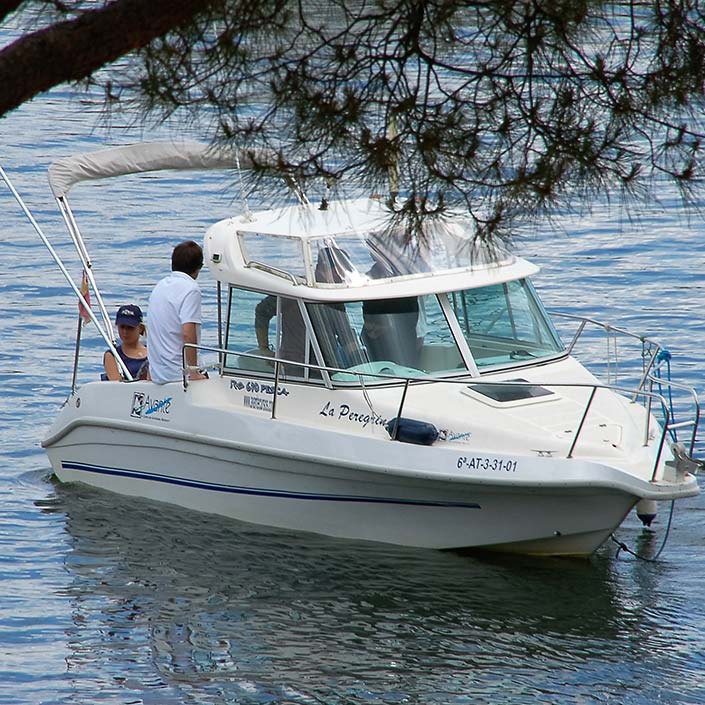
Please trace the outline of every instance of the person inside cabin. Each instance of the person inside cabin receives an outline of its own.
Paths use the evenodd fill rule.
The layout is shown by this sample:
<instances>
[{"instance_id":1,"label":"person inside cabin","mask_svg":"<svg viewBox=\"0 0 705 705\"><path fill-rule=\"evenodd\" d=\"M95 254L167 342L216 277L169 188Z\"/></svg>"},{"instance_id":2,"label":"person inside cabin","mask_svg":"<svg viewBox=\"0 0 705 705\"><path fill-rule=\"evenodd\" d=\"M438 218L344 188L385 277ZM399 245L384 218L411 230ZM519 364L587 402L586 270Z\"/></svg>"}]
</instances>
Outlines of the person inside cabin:
<instances>
[{"instance_id":1,"label":"person inside cabin","mask_svg":"<svg viewBox=\"0 0 705 705\"><path fill-rule=\"evenodd\" d=\"M185 344L198 344L200 340L201 312L201 292L196 280L203 265L203 251L195 241L184 241L174 248L171 259L171 273L157 283L150 296L148 310L150 374L153 381L159 384L182 380L183 361L182 352ZM184 349L186 365L189 369L189 379L196 380L206 379L206 375L198 370L198 356L196 348L188 347Z\"/></svg>"},{"instance_id":2,"label":"person inside cabin","mask_svg":"<svg viewBox=\"0 0 705 705\"><path fill-rule=\"evenodd\" d=\"M281 343L279 351L279 357L284 360L296 362L305 362L306 338L306 329L297 300L281 297ZM277 297L273 295L268 295L261 300L255 308L255 330L258 346L258 354L270 357L274 355L270 348L269 329L271 319L275 317L277 312ZM293 368L289 365L288 373L303 377L303 368ZM315 360L311 354L310 360L315 364Z\"/></svg>"},{"instance_id":3,"label":"person inside cabin","mask_svg":"<svg viewBox=\"0 0 705 705\"><path fill-rule=\"evenodd\" d=\"M132 304L119 306L116 314L115 323L120 341L116 347L116 351L130 373L133 379L148 379L148 368L147 349L141 341L141 337L145 335L145 329L142 312L139 306ZM105 372L103 378L110 381L117 381L124 378L123 372L111 350L106 350L103 359Z\"/></svg>"},{"instance_id":4,"label":"person inside cabin","mask_svg":"<svg viewBox=\"0 0 705 705\"><path fill-rule=\"evenodd\" d=\"M419 305L416 296L381 300L363 301L363 326L361 338L371 361L390 361L407 367L418 368L423 341L417 334L417 327L419 315Z\"/></svg>"},{"instance_id":5,"label":"person inside cabin","mask_svg":"<svg viewBox=\"0 0 705 705\"><path fill-rule=\"evenodd\" d=\"M362 303L363 319L363 327L361 333L361 339L371 361L390 361L407 367L418 368L423 341L418 335L419 305L417 297L404 297L391 299L367 300ZM392 272L380 262L376 262L368 273L371 278L378 279L392 276Z\"/></svg>"}]
</instances>

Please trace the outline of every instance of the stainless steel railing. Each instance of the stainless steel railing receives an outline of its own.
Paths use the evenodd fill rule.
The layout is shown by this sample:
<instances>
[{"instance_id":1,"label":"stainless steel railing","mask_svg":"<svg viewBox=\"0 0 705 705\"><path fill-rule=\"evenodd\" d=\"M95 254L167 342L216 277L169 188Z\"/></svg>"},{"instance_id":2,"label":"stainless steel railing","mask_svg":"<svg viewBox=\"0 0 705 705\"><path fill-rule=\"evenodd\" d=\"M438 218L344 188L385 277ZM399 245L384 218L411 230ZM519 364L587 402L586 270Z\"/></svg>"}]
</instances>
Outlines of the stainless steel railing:
<instances>
[{"instance_id":1,"label":"stainless steel railing","mask_svg":"<svg viewBox=\"0 0 705 705\"><path fill-rule=\"evenodd\" d=\"M678 428L692 427L691 454L699 419L699 405L695 391L688 387L670 382L672 386L691 392L695 402L695 414L693 419L679 423L672 423L668 402L662 394L646 389L637 389L610 384L572 383L562 383L552 382L544 384L539 381L526 382L487 380L471 377L472 386L544 387L549 390L562 389L584 389L589 391L565 458L573 458L591 412L598 391L607 391L628 398L633 403L643 397L645 410L643 445L648 446L652 439L652 426L655 421L652 412L654 405L659 404L664 419L657 437L653 439L658 444L652 471L652 482L656 477L668 432ZM329 367L215 347L186 344L183 353L184 366L183 375L184 390L189 386L188 369L185 363L185 348L190 347L201 351L219 354L221 362L226 354L262 361L272 366L274 383L271 387L272 393L271 418L277 418L277 400L283 365L290 365L320 372L323 385L333 387L330 376L338 372L357 377L365 398L370 378L380 381L385 389L401 385L400 399L396 411L396 418L403 416L410 389L414 387L434 383L466 386L470 380L467 376L448 378L428 376L415 378ZM257 376L265 373L242 369L236 373L245 376ZM223 363L219 362L211 367L223 375ZM392 439L396 436L398 424L393 426ZM664 384L664 380L654 377L654 381ZM304 381L295 378L294 382Z\"/></svg>"},{"instance_id":2,"label":"stainless steel railing","mask_svg":"<svg viewBox=\"0 0 705 705\"><path fill-rule=\"evenodd\" d=\"M576 321L580 324L567 347L567 352L571 354L589 325L603 330L608 337L608 356L607 363L608 377L614 369L615 380L619 375L619 364L617 335L640 342L641 346L641 371L639 380L635 388L631 393L633 402L637 400L640 390L652 392L656 384L661 392L665 389L671 402L673 389L681 390L692 408L687 411L687 420L675 422L672 404L666 404L670 414L670 421L664 417L664 426L676 441L678 429L691 429L687 447L689 455L693 454L700 417L700 405L698 396L694 388L675 382L668 378L656 374L665 363L662 355L670 355L659 342L646 336L636 334L628 330L587 317L559 312L551 311L550 316ZM652 408L651 397L645 395L644 401L650 414ZM614 355L614 359L609 358L610 353ZM612 348L610 344L610 337L612 341Z\"/></svg>"},{"instance_id":3,"label":"stainless steel railing","mask_svg":"<svg viewBox=\"0 0 705 705\"><path fill-rule=\"evenodd\" d=\"M551 311L550 316L578 322L578 327L566 349L567 353L571 354L589 326L600 329L607 335L607 357L606 361L608 376L612 374L613 368L616 379L619 375L619 362L617 336L622 336L641 343L641 356L642 378L637 388L641 388L645 383L650 370L653 366L659 353L663 349L660 343L650 338L632 332L626 329L616 326L588 317L560 312Z\"/></svg>"}]
</instances>

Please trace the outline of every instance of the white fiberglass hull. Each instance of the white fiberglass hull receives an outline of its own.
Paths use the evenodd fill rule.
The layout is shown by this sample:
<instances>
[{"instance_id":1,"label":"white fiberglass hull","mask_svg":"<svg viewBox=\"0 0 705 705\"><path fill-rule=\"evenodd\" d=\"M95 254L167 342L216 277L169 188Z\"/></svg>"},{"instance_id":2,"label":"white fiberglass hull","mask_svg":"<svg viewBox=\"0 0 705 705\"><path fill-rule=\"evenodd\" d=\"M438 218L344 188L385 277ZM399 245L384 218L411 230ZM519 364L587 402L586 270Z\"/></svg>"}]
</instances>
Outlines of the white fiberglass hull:
<instances>
[{"instance_id":1,"label":"white fiberglass hull","mask_svg":"<svg viewBox=\"0 0 705 705\"><path fill-rule=\"evenodd\" d=\"M689 476L678 482L652 483L611 466L577 458L531 457L517 453L499 453L451 444L420 446L391 441L384 430L355 423L355 434L329 428L323 423L308 423L306 398L300 400L301 420L270 418L269 412L230 404L227 380L217 379L192 385L185 393L178 384L161 387L147 383L87 385L62 411L44 443L57 477L64 482L81 482L123 494L148 498L254 523L333 536L431 548L481 547L546 555L583 555L592 553L611 533L640 498L663 499L697 494L697 483ZM322 398L312 402L320 417L326 407ZM207 396L207 406L198 402Z\"/></svg>"}]
</instances>

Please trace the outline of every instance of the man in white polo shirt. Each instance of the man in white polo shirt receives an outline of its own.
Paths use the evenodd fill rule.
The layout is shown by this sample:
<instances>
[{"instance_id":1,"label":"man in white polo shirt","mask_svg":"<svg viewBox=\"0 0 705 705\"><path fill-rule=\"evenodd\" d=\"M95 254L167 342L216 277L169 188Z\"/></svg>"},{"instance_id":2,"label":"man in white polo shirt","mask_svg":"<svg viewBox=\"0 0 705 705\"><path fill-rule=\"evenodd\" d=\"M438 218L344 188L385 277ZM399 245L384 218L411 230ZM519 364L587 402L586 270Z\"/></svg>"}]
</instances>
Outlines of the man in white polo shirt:
<instances>
[{"instance_id":1,"label":"man in white polo shirt","mask_svg":"<svg viewBox=\"0 0 705 705\"><path fill-rule=\"evenodd\" d=\"M201 247L194 241L185 241L176 246L173 251L171 261L172 272L156 285L150 296L148 312L148 349L151 379L158 384L182 380L182 348L185 343L199 344L200 338L201 312L201 292L196 280L203 265L203 253ZM186 347L186 362L189 367L197 367L197 350ZM193 368L188 375L191 380L205 379L204 375Z\"/></svg>"}]
</instances>

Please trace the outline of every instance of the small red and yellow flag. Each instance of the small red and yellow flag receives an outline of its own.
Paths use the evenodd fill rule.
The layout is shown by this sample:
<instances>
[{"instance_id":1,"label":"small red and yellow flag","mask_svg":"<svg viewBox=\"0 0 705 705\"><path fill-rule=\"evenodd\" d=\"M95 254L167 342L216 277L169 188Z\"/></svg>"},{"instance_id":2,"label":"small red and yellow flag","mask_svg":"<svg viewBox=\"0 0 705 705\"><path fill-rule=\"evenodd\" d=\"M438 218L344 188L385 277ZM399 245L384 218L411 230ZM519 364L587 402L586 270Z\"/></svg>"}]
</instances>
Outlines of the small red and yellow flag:
<instances>
[{"instance_id":1,"label":"small red and yellow flag","mask_svg":"<svg viewBox=\"0 0 705 705\"><path fill-rule=\"evenodd\" d=\"M83 271L80 289L81 294L90 308L91 305L88 279L86 271L84 269ZM82 320L84 325L90 321L90 315L88 310L79 299L79 315Z\"/></svg>"}]
</instances>

